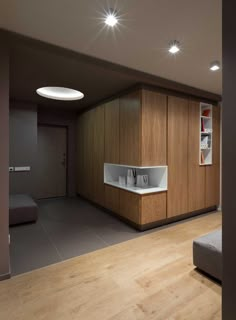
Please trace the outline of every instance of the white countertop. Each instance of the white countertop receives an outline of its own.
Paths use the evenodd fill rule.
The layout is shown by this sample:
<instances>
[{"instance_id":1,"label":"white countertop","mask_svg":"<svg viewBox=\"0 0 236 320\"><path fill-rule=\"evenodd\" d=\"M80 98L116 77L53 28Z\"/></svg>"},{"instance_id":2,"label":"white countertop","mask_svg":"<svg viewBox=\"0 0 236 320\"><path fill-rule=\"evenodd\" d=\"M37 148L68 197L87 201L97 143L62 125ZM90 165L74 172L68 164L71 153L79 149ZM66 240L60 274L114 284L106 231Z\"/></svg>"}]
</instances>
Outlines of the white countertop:
<instances>
[{"instance_id":1,"label":"white countertop","mask_svg":"<svg viewBox=\"0 0 236 320\"><path fill-rule=\"evenodd\" d=\"M158 187L154 187L150 186L146 188L142 188L133 186L132 188L132 186L120 185L118 181L114 181L110 182L105 182L105 184L113 186L124 190L132 192L138 194L142 195L152 193L156 193L166 191L168 190L166 188Z\"/></svg>"}]
</instances>

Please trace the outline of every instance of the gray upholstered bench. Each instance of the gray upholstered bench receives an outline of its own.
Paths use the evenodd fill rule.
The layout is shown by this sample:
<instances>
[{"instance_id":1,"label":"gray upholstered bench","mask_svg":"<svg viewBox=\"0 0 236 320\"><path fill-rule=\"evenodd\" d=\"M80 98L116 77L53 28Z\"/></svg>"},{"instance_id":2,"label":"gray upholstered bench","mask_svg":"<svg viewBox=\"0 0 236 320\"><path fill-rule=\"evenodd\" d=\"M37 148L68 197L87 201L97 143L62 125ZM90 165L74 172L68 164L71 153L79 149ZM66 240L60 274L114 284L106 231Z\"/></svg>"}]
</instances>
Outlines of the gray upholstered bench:
<instances>
[{"instance_id":1,"label":"gray upholstered bench","mask_svg":"<svg viewBox=\"0 0 236 320\"><path fill-rule=\"evenodd\" d=\"M23 223L32 222L36 221L38 217L38 208L36 203L35 202L29 195L25 194L18 194L14 195L10 195L9 202L9 225L14 225Z\"/></svg>"},{"instance_id":2,"label":"gray upholstered bench","mask_svg":"<svg viewBox=\"0 0 236 320\"><path fill-rule=\"evenodd\" d=\"M201 237L193 241L193 263L196 267L217 279L222 281L222 230L218 230L211 233Z\"/></svg>"}]
</instances>

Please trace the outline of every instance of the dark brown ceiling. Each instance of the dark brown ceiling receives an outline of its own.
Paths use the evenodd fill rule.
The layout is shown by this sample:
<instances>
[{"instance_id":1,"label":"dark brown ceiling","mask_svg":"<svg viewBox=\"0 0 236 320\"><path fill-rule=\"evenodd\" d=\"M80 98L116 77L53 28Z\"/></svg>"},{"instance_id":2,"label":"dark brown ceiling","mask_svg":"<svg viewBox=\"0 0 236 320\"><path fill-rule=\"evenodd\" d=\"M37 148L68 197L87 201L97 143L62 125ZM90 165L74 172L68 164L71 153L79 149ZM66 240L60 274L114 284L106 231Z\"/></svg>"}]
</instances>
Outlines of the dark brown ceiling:
<instances>
[{"instance_id":1,"label":"dark brown ceiling","mask_svg":"<svg viewBox=\"0 0 236 320\"><path fill-rule=\"evenodd\" d=\"M94 58L34 40L1 30L0 34L7 42L10 48L10 98L12 99L33 102L37 104L41 107L53 107L73 109L80 111L110 97L118 94L122 91L141 83L187 93L191 95L213 100L220 100L220 96L196 89L167 80ZM85 95L83 100L71 102L60 102L43 98L37 95L35 90L43 86L60 86L73 88L82 91Z\"/></svg>"}]
</instances>

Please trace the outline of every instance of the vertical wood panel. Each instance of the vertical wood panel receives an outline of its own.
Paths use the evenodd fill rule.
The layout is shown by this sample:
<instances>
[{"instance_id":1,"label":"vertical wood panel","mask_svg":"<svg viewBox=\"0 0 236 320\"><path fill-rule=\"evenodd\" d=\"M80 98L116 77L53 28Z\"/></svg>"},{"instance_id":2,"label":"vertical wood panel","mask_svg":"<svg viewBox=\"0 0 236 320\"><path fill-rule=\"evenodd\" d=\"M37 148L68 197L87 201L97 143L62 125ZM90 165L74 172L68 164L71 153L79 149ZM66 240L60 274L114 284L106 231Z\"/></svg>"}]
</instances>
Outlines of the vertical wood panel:
<instances>
[{"instance_id":1,"label":"vertical wood panel","mask_svg":"<svg viewBox=\"0 0 236 320\"><path fill-rule=\"evenodd\" d=\"M188 212L188 174L187 170L188 164L188 100L170 96L168 99L168 193L167 212L167 216L171 217L183 214Z\"/></svg>"},{"instance_id":2,"label":"vertical wood panel","mask_svg":"<svg viewBox=\"0 0 236 320\"><path fill-rule=\"evenodd\" d=\"M166 191L162 193L154 194L150 195L146 195L141 197L141 224L146 224L165 219L167 215L166 209L167 205L167 196Z\"/></svg>"},{"instance_id":3,"label":"vertical wood panel","mask_svg":"<svg viewBox=\"0 0 236 320\"><path fill-rule=\"evenodd\" d=\"M93 180L92 185L93 183L93 201L103 206L104 204L104 173L103 175L104 167L104 106L100 106L94 109L93 108L94 131L94 135L93 139L94 143L93 147L93 151L91 155L92 159L91 160L92 164Z\"/></svg>"},{"instance_id":4,"label":"vertical wood panel","mask_svg":"<svg viewBox=\"0 0 236 320\"><path fill-rule=\"evenodd\" d=\"M88 199L93 200L94 190L94 170L93 166L94 134L94 109L89 111L85 114L85 120L84 149L84 163L86 167L84 179L85 193L85 195Z\"/></svg>"},{"instance_id":5,"label":"vertical wood panel","mask_svg":"<svg viewBox=\"0 0 236 320\"><path fill-rule=\"evenodd\" d=\"M105 108L105 162L108 163L112 163L119 164L119 110L119 99L116 99L106 103Z\"/></svg>"},{"instance_id":6,"label":"vertical wood panel","mask_svg":"<svg viewBox=\"0 0 236 320\"><path fill-rule=\"evenodd\" d=\"M85 196L85 176L86 172L85 159L85 128L86 124L85 123L85 114L83 114L78 118L77 127L77 176L77 191L80 195Z\"/></svg>"},{"instance_id":7,"label":"vertical wood panel","mask_svg":"<svg viewBox=\"0 0 236 320\"><path fill-rule=\"evenodd\" d=\"M141 147L142 157L142 166L162 165L166 165L167 159L166 155L167 151L167 99L166 95L160 94L156 92L146 90L142 90L142 143Z\"/></svg>"},{"instance_id":8,"label":"vertical wood panel","mask_svg":"<svg viewBox=\"0 0 236 320\"><path fill-rule=\"evenodd\" d=\"M121 191L117 188L116 188L109 186L105 185L105 207L110 210L114 212L119 214L120 210L119 195L119 191Z\"/></svg>"},{"instance_id":9,"label":"vertical wood panel","mask_svg":"<svg viewBox=\"0 0 236 320\"><path fill-rule=\"evenodd\" d=\"M120 215L131 221L132 221L137 224L140 224L140 201L141 197L139 195L129 192L121 190L120 191Z\"/></svg>"},{"instance_id":10,"label":"vertical wood panel","mask_svg":"<svg viewBox=\"0 0 236 320\"><path fill-rule=\"evenodd\" d=\"M205 206L205 195L206 191L205 182L205 166L199 166L199 155L200 141L199 137L200 123L200 106L199 102L191 101L189 103L189 117L188 140L188 207L188 211L191 212L197 210L203 209Z\"/></svg>"},{"instance_id":11,"label":"vertical wood panel","mask_svg":"<svg viewBox=\"0 0 236 320\"><path fill-rule=\"evenodd\" d=\"M219 205L219 198L220 188L219 181L220 183L219 169L219 165L215 164L216 165L207 166L206 171L206 207L215 206L215 205Z\"/></svg>"},{"instance_id":12,"label":"vertical wood panel","mask_svg":"<svg viewBox=\"0 0 236 320\"><path fill-rule=\"evenodd\" d=\"M140 139L141 131L141 91L137 91L126 95L120 98L120 163L128 165L135 165L139 166L141 163L140 159L141 155L141 143Z\"/></svg>"}]
</instances>

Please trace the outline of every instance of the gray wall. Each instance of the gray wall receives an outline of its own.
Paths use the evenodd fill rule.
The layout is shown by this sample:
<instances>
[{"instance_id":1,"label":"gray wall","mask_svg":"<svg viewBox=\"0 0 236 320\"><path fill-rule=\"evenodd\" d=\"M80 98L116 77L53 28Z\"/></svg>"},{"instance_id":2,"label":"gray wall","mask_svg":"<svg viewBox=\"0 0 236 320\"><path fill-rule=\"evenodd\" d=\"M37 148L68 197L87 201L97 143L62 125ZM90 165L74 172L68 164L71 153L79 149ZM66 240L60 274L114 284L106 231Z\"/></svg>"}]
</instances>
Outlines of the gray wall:
<instances>
[{"instance_id":1,"label":"gray wall","mask_svg":"<svg viewBox=\"0 0 236 320\"><path fill-rule=\"evenodd\" d=\"M7 51L4 47L3 43L0 38L1 45L0 56L0 124L0 279L4 279L9 273L9 246L8 242L9 226L9 176L8 172L9 158L9 59Z\"/></svg>"},{"instance_id":2,"label":"gray wall","mask_svg":"<svg viewBox=\"0 0 236 320\"><path fill-rule=\"evenodd\" d=\"M68 179L67 184L68 196L72 197L76 195L76 113L66 111L62 111L46 110L43 109L38 111L38 123L41 124L53 125L66 126L68 129L68 155L67 159L68 163Z\"/></svg>"},{"instance_id":3,"label":"gray wall","mask_svg":"<svg viewBox=\"0 0 236 320\"><path fill-rule=\"evenodd\" d=\"M37 111L37 105L21 102L11 101L10 106L10 166L31 166L31 172L10 172L10 193L27 193L35 196L37 192L37 176L36 172L37 168L37 132L38 124L57 125L67 126L68 130L68 179L67 184L68 196L76 196L76 170L75 166L76 156L76 114L65 111L50 111L45 109Z\"/></svg>"},{"instance_id":4,"label":"gray wall","mask_svg":"<svg viewBox=\"0 0 236 320\"><path fill-rule=\"evenodd\" d=\"M222 189L223 227L223 312L223 320L236 320L236 231L236 181L236 21L235 17L236 5L235 0L223 0L223 116L222 139L222 157L223 155L222 165L223 169L222 174L222 180L223 184Z\"/></svg>"},{"instance_id":5,"label":"gray wall","mask_svg":"<svg viewBox=\"0 0 236 320\"><path fill-rule=\"evenodd\" d=\"M10 105L10 158L9 160L10 166L31 166L31 172L12 172L9 174L10 178L10 194L21 193L25 193L30 194L33 196L35 195L36 181L36 170L37 148L37 109L36 105L25 103L15 102L11 102Z\"/></svg>"}]
</instances>

